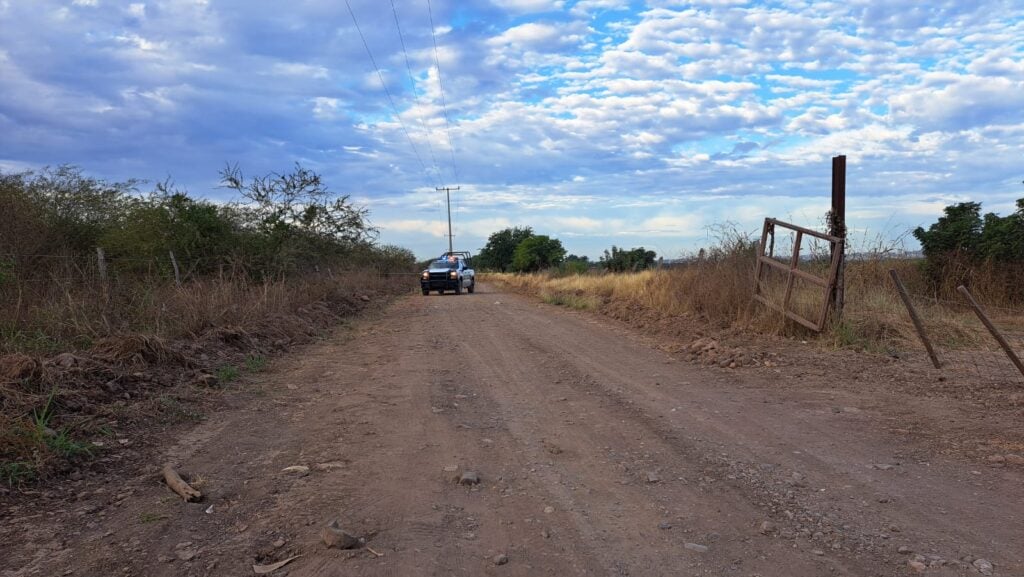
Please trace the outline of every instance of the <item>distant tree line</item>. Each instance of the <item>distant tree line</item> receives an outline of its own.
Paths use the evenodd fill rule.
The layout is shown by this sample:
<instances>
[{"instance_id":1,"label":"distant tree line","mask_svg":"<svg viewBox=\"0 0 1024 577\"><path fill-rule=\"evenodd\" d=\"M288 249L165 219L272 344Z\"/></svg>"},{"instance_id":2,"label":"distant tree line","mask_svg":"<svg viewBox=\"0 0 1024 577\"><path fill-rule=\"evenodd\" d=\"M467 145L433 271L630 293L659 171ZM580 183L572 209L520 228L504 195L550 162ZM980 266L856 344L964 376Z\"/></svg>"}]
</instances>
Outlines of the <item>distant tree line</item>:
<instances>
[{"instance_id":1,"label":"distant tree line","mask_svg":"<svg viewBox=\"0 0 1024 577\"><path fill-rule=\"evenodd\" d=\"M656 260L656 253L642 247L627 250L612 246L610 251L606 250L598 262L593 264L587 256L568 255L559 240L548 236L535 234L530 226L506 228L490 235L486 245L476 258L476 267L482 270L490 270L504 272L529 272L557 268L566 273L581 274L595 266L611 272L622 272L643 270L652 267Z\"/></svg>"}]
</instances>

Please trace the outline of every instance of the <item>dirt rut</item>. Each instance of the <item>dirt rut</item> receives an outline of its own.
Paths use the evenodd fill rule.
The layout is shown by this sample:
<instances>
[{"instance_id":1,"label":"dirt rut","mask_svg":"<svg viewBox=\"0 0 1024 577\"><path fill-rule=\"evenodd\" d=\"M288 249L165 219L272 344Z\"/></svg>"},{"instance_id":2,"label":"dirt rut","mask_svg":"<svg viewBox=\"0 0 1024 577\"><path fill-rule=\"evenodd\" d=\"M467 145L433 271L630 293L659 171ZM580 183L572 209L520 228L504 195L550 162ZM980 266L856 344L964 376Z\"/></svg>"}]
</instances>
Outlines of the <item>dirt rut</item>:
<instances>
[{"instance_id":1,"label":"dirt rut","mask_svg":"<svg viewBox=\"0 0 1024 577\"><path fill-rule=\"evenodd\" d=\"M931 454L926 447L891 433L892 417L872 399L826 390L773 388L773 372L706 369L683 363L648 346L616 324L482 288L474 295L402 298L382 319L309 348L296 358L279 361L253 385L260 393L206 419L162 457L201 479L204 503L184 504L174 498L149 470L130 477L79 481L54 498L5 508L0 575L252 575L252 566L300 556L272 575L742 575L746 576L901 575L922 569L929 575L976 575L986 559L998 575L1024 574L1024 492L1019 468L984 469ZM322 526L334 519L367 542L355 551L328 549L319 541ZM460 485L453 479L466 470L479 473L479 485ZM307 475L283 472L295 464L311 468Z\"/></svg>"}]
</instances>

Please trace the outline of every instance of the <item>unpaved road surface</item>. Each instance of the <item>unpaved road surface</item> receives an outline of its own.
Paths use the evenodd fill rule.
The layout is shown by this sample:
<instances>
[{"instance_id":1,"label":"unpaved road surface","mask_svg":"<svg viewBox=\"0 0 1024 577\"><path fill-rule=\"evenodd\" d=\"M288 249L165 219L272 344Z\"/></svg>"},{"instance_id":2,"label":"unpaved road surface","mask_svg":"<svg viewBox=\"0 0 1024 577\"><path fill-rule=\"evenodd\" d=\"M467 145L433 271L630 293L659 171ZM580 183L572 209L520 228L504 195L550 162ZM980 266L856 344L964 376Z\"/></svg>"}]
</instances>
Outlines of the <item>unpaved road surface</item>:
<instances>
[{"instance_id":1,"label":"unpaved road surface","mask_svg":"<svg viewBox=\"0 0 1024 577\"><path fill-rule=\"evenodd\" d=\"M376 575L718 575L757 576L977 575L990 570L996 575L1024 575L1024 488L1020 467L995 468L941 456L890 431L899 424L873 400L845 391L777 386L772 371L732 371L697 367L659 351L614 322L482 288L474 295L402 298L381 317L276 362L251 385L255 391L167 441L167 450L153 462L171 461L198 481L206 497L201 504L184 504L159 483L152 467L111 478L68 481L58 498L20 498L4 507L0 540L0 575L152 576L254 575L253 566L301 556L272 575L311 576ZM328 549L321 543L321 528L335 518L367 546L351 551ZM480 474L479 485L460 485L452 480L466 470ZM310 467L309 475L282 472L294 464Z\"/></svg>"}]
</instances>

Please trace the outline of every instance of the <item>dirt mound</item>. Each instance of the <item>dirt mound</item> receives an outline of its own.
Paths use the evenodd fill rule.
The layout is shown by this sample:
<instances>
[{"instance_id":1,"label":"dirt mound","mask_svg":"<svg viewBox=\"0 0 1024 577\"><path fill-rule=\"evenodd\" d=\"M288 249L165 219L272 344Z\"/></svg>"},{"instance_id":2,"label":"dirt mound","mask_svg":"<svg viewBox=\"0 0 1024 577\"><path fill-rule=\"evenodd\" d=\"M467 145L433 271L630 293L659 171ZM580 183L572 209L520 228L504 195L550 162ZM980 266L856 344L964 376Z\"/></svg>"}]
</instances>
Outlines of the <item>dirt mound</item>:
<instances>
[{"instance_id":1,"label":"dirt mound","mask_svg":"<svg viewBox=\"0 0 1024 577\"><path fill-rule=\"evenodd\" d=\"M135 367L169 363L170 362L179 363L184 360L179 353L175 351L162 339L156 336L139 334L127 334L103 338L90 349L89 354L93 359L121 367Z\"/></svg>"},{"instance_id":2,"label":"dirt mound","mask_svg":"<svg viewBox=\"0 0 1024 577\"><path fill-rule=\"evenodd\" d=\"M11 354L0 357L0 380L8 382L20 381L38 376L41 367L39 362L28 355L20 354Z\"/></svg>"}]
</instances>

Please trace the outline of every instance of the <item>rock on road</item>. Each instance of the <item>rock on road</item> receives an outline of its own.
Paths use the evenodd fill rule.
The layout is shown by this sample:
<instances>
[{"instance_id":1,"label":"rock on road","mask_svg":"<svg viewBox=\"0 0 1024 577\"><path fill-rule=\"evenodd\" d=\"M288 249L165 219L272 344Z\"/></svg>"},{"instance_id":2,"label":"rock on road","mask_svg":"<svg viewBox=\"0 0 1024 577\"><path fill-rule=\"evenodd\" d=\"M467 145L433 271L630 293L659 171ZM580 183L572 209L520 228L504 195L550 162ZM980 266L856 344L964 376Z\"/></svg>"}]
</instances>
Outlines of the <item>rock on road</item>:
<instances>
[{"instance_id":1,"label":"rock on road","mask_svg":"<svg viewBox=\"0 0 1024 577\"><path fill-rule=\"evenodd\" d=\"M311 576L372 575L680 575L801 576L930 575L1024 575L1024 490L1020 473L1009 469L977 471L969 464L935 455L895 458L902 450L871 411L834 413L827 391L772 390L772 371L725 371L678 362L611 321L535 302L482 285L475 295L400 298L384 315L278 361L252 385L261 393L207 418L162 456L202 478L203 503L183 504L145 473L82 495L31 520L9 518L19 533L0 532L0 575L253 575L253 567L298 557L270 575ZM320 534L330 522L365 540L354 549L326 548Z\"/></svg>"}]
</instances>

